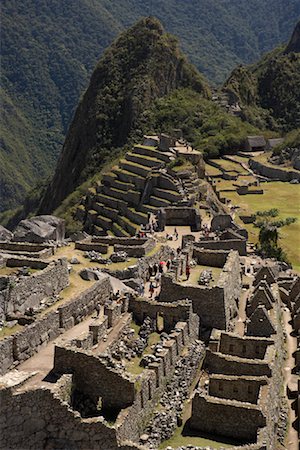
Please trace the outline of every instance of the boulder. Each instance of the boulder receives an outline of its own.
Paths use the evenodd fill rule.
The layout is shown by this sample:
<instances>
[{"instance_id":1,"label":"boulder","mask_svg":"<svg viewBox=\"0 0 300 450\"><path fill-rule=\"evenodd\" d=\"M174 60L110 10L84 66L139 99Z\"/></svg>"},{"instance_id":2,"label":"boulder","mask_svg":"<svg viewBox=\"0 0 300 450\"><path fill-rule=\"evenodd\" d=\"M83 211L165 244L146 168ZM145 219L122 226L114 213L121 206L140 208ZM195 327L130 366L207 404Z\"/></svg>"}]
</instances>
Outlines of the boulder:
<instances>
[{"instance_id":1,"label":"boulder","mask_svg":"<svg viewBox=\"0 0 300 450\"><path fill-rule=\"evenodd\" d=\"M11 240L13 236L12 232L8 230L4 227L0 225L0 241L9 241Z\"/></svg>"},{"instance_id":2,"label":"boulder","mask_svg":"<svg viewBox=\"0 0 300 450\"><path fill-rule=\"evenodd\" d=\"M88 281L93 281L98 280L100 279L102 274L97 270L95 269L84 268L86 269L82 269L79 274L83 280Z\"/></svg>"},{"instance_id":3,"label":"boulder","mask_svg":"<svg viewBox=\"0 0 300 450\"><path fill-rule=\"evenodd\" d=\"M42 215L23 220L19 224L16 229L13 236L13 241L24 242L41 243L45 243L51 241L60 242L64 240L65 234L65 220L49 215Z\"/></svg>"}]
</instances>

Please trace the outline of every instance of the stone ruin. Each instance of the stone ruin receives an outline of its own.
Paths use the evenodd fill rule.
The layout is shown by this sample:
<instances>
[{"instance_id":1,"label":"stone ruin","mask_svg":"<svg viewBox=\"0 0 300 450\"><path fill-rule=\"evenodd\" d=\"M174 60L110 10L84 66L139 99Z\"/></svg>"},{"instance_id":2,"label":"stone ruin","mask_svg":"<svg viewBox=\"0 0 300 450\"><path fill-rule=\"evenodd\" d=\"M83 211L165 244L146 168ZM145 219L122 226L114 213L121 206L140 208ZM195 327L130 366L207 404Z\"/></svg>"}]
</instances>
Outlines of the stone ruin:
<instances>
[{"instance_id":1,"label":"stone ruin","mask_svg":"<svg viewBox=\"0 0 300 450\"><path fill-rule=\"evenodd\" d=\"M179 253L165 245L159 245L154 236L143 238L124 236L85 236L73 244L74 256L68 257L77 278L82 271L98 274L90 281L81 280L83 288L66 299L59 297L75 279L65 258L56 258L57 242L30 243L10 241L0 242L0 295L3 320L11 319L14 312L17 327L0 339L1 374L0 381L0 448L20 449L25 441L28 449L47 448L105 449L110 450L157 449L166 439L171 439L178 426L184 425L187 436L210 436L222 442L232 442L232 448L274 450L278 441L283 444L287 417L286 399L282 390L285 340L283 307L290 311L294 333L299 333L299 278L273 262L251 266L251 271L247 271L247 235L233 223L219 218L212 239L195 238L193 234L184 237ZM162 275L160 294L153 299L136 291L147 277L150 264L172 260L170 270ZM201 285L182 281L187 266L205 266L210 273L217 269L219 274ZM132 265L125 261L121 269L107 262L112 253L136 259ZM292 376L287 391L290 398L297 403L299 385ZM296 375L300 370L299 338L294 352L295 366L291 372ZM34 320L23 321L26 311L33 308ZM189 420L184 423L188 404L191 408Z\"/></svg>"}]
</instances>

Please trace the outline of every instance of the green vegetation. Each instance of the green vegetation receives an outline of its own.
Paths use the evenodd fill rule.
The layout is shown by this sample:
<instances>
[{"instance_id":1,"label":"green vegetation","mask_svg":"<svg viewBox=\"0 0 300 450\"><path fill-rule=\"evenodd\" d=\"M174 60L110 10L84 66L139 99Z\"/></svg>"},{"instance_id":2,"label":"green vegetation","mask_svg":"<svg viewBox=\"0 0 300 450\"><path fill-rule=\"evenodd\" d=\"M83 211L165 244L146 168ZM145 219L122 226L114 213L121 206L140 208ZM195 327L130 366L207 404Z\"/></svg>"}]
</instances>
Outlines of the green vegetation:
<instances>
[{"instance_id":1,"label":"green vegetation","mask_svg":"<svg viewBox=\"0 0 300 450\"><path fill-rule=\"evenodd\" d=\"M286 254L288 259L296 270L300 271L300 256L299 252L300 242L300 198L299 185L295 185L283 182L268 182L261 185L264 191L264 195L256 194L249 194L241 196L234 192L225 192L226 198L230 199L233 204L239 206L238 211L238 215L251 215L258 211L263 211L266 205L271 209L275 208L279 210L279 219L285 219L288 217L294 217L298 220L289 226L284 228L280 231L279 244L283 249ZM258 233L259 229L250 224L245 225L240 222L249 232L249 238L250 242L258 243Z\"/></svg>"},{"instance_id":2,"label":"green vegetation","mask_svg":"<svg viewBox=\"0 0 300 450\"><path fill-rule=\"evenodd\" d=\"M281 46L267 54L258 62L248 67L240 66L234 70L225 84L224 90L242 106L244 118L255 125L261 128L268 128L278 130L288 131L300 126L300 54L288 50L289 46L287 47Z\"/></svg>"},{"instance_id":3,"label":"green vegetation","mask_svg":"<svg viewBox=\"0 0 300 450\"><path fill-rule=\"evenodd\" d=\"M151 130L170 132L174 128L181 128L186 139L196 148L202 151L206 155L210 157L215 157L225 152L235 151L240 150L247 135L261 133L258 129L236 117L228 115L225 110L209 100L205 99L198 93L190 89L185 88L176 90L167 97L157 100L147 112L147 123Z\"/></svg>"},{"instance_id":4,"label":"green vegetation","mask_svg":"<svg viewBox=\"0 0 300 450\"><path fill-rule=\"evenodd\" d=\"M279 235L278 229L282 227L290 225L296 222L296 218L290 217L283 219L279 220L275 220L279 215L279 210L274 208L266 211L259 211L254 214L255 221L254 222L255 227L259 228L259 244L257 247L258 251L263 257L274 258L280 261L288 262L287 257L285 253L278 243Z\"/></svg>"}]
</instances>

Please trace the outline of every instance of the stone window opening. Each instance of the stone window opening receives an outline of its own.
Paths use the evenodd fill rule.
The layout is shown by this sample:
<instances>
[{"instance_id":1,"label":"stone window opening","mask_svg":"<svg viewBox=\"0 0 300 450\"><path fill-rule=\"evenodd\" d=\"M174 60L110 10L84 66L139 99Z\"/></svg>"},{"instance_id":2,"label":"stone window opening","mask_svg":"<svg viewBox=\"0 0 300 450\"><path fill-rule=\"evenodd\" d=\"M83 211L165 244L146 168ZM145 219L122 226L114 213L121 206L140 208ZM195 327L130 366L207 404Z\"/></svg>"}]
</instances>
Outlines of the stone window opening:
<instances>
[{"instance_id":1,"label":"stone window opening","mask_svg":"<svg viewBox=\"0 0 300 450\"><path fill-rule=\"evenodd\" d=\"M151 383L151 382L152 381L148 380L148 388L149 394L148 399L151 400L152 398Z\"/></svg>"}]
</instances>

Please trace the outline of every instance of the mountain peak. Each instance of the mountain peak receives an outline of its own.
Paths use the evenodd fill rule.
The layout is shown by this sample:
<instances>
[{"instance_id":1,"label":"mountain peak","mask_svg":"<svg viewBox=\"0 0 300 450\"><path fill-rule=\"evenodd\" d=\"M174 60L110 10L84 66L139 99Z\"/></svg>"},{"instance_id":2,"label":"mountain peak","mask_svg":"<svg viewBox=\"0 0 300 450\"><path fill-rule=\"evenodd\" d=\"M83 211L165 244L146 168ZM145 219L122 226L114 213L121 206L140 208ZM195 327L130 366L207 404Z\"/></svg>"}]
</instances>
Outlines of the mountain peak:
<instances>
[{"instance_id":1,"label":"mountain peak","mask_svg":"<svg viewBox=\"0 0 300 450\"><path fill-rule=\"evenodd\" d=\"M188 63L180 49L176 38L166 33L158 19L151 17L147 17L140 20L126 31L121 34L105 52L93 72L89 86L78 107L67 135L61 155L59 159L54 177L46 193L41 206L41 211L53 211L61 202L72 191L89 176L99 171L107 159L113 154L117 157L119 149L128 143L130 139L141 137L136 135L147 131L146 124L143 120L143 114L151 105L155 99L168 95L175 89L188 87L207 96L208 92L207 84L195 67Z\"/></svg>"},{"instance_id":2,"label":"mountain peak","mask_svg":"<svg viewBox=\"0 0 300 450\"><path fill-rule=\"evenodd\" d=\"M290 40L286 48L285 53L289 53L293 52L296 53L300 53L300 19L296 25Z\"/></svg>"}]
</instances>

